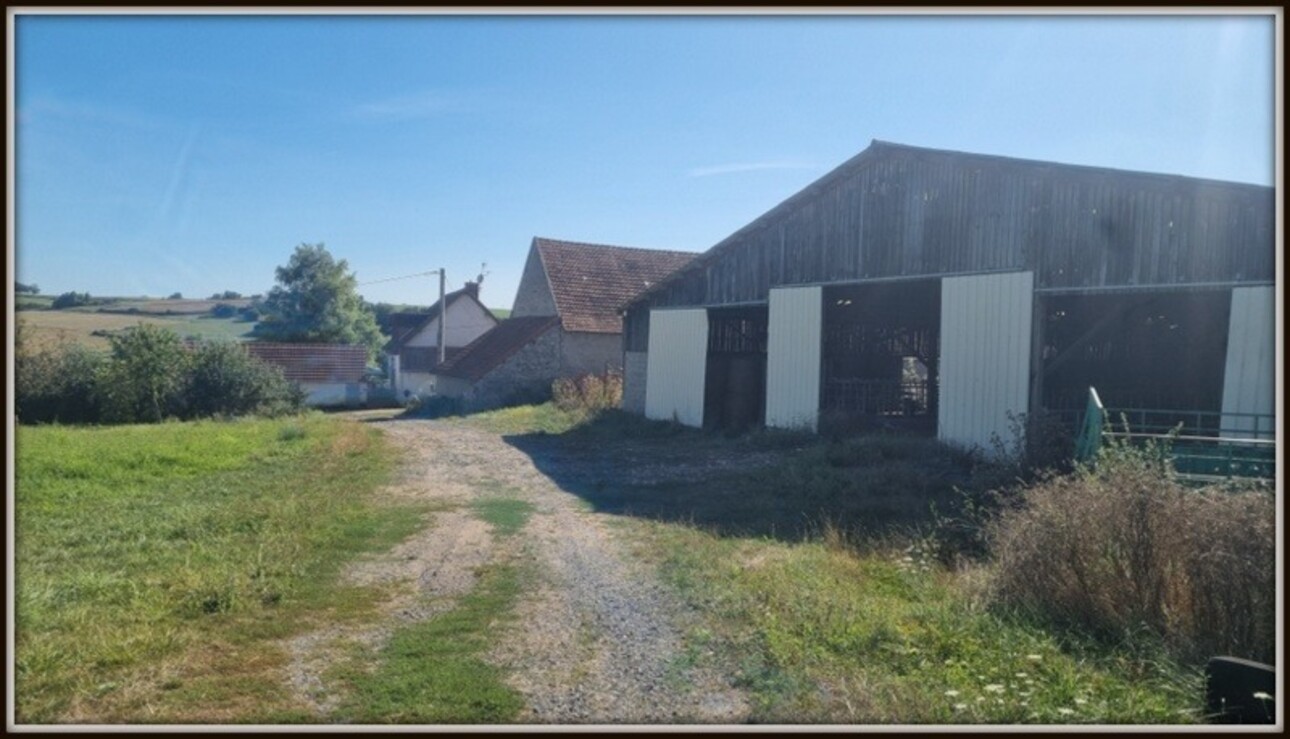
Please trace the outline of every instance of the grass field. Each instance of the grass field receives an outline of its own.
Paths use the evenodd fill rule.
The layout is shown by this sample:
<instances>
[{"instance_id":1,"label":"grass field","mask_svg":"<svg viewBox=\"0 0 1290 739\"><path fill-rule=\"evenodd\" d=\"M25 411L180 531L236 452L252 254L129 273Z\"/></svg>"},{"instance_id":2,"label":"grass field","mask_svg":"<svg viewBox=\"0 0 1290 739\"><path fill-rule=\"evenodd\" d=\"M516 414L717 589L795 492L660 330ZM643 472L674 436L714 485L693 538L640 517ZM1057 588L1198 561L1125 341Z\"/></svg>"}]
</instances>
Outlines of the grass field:
<instances>
[{"instance_id":1,"label":"grass field","mask_svg":"<svg viewBox=\"0 0 1290 739\"><path fill-rule=\"evenodd\" d=\"M334 577L341 563L363 551L387 547L425 523L420 509L374 502L373 491L387 478L393 459L377 432L362 425L316 415L290 420L180 423L106 428L20 427L16 447L16 715L18 722L267 722L304 720L281 677L284 637L323 624L366 618L380 597L377 587L339 586Z\"/></svg>"},{"instance_id":2,"label":"grass field","mask_svg":"<svg viewBox=\"0 0 1290 739\"><path fill-rule=\"evenodd\" d=\"M233 318L221 319L202 314L165 316L159 315L108 313L91 310L71 310L43 311L19 311L15 317L25 340L37 345L64 342L78 343L96 349L106 349L110 346L107 337L93 333L120 331L144 323L171 328L182 337L192 336L214 340L246 340L255 324Z\"/></svg>"}]
</instances>

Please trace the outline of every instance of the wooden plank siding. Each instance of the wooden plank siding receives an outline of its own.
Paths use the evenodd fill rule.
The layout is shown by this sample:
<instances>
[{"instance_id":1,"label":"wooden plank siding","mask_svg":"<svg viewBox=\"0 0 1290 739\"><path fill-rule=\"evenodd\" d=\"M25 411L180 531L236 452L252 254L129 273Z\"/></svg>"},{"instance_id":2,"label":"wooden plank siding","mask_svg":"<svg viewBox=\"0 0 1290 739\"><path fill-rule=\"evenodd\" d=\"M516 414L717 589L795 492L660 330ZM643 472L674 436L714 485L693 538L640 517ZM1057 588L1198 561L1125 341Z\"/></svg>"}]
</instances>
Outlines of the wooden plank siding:
<instances>
[{"instance_id":1,"label":"wooden plank siding","mask_svg":"<svg viewBox=\"0 0 1290 739\"><path fill-rule=\"evenodd\" d=\"M1005 270L1035 271L1035 288L1087 288L1215 282L1271 282L1274 278L1274 191L1268 187L918 148L875 141L869 148L701 255L690 267L659 284L627 308L626 339L628 351L644 351L648 343L646 314L651 307L764 302L774 286L900 276L947 275Z\"/></svg>"}]
</instances>

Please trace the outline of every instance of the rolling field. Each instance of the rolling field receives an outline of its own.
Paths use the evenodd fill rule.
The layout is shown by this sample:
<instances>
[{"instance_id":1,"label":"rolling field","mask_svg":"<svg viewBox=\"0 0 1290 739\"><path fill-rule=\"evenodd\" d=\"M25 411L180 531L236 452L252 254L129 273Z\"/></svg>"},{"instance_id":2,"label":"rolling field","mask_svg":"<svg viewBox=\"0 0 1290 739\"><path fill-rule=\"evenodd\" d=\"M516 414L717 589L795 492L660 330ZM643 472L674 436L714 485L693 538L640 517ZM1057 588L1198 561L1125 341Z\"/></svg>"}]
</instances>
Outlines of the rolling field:
<instances>
[{"instance_id":1,"label":"rolling field","mask_svg":"<svg viewBox=\"0 0 1290 739\"><path fill-rule=\"evenodd\" d=\"M86 310L28 310L17 312L15 319L24 335L24 341L30 341L33 345L67 342L78 343L92 348L105 350L110 347L106 336L94 335L94 331L118 331L144 323L171 328L182 337L192 336L214 340L247 340L255 324L235 319L218 319L205 314L171 315L106 313Z\"/></svg>"}]
</instances>

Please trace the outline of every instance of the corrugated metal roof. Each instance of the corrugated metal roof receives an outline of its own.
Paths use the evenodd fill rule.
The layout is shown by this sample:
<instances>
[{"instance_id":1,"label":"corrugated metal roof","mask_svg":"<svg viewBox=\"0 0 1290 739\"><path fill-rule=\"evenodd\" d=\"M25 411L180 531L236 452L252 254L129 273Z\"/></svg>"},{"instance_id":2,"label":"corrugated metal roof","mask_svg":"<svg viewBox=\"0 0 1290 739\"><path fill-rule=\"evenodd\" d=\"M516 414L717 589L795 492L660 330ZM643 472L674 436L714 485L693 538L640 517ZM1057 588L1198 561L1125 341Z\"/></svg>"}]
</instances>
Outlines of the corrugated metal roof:
<instances>
[{"instance_id":1,"label":"corrugated metal roof","mask_svg":"<svg viewBox=\"0 0 1290 739\"><path fill-rule=\"evenodd\" d=\"M622 325L618 311L622 305L675 271L683 267L696 257L695 253L562 241L538 237L532 242L539 254L548 278L557 309L566 331L600 333L621 333Z\"/></svg>"},{"instance_id":2,"label":"corrugated metal roof","mask_svg":"<svg viewBox=\"0 0 1290 739\"><path fill-rule=\"evenodd\" d=\"M360 345L264 342L249 342L243 345L251 355L267 363L281 368L287 380L304 383L337 382L353 383L362 381L367 361L367 349Z\"/></svg>"},{"instance_id":3,"label":"corrugated metal roof","mask_svg":"<svg viewBox=\"0 0 1290 739\"><path fill-rule=\"evenodd\" d=\"M553 327L559 325L561 319L557 316L536 316L506 319L468 345L456 356L448 359L436 369L436 373L476 381L501 364L525 346Z\"/></svg>"}]
</instances>

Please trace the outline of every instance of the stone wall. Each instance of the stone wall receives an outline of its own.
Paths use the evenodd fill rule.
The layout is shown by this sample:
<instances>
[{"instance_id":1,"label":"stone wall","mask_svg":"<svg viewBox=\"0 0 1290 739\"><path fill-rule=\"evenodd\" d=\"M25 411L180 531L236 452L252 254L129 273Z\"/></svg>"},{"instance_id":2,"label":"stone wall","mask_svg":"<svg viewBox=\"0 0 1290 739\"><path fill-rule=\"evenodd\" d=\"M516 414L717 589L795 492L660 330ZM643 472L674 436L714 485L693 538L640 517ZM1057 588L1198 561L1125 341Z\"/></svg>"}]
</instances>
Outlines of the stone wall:
<instances>
[{"instance_id":1,"label":"stone wall","mask_svg":"<svg viewBox=\"0 0 1290 739\"><path fill-rule=\"evenodd\" d=\"M621 334L590 333L580 332L565 332L562 341L562 359L560 374L567 377L577 376L585 374L601 374L609 370L618 371L622 369L622 357Z\"/></svg>"},{"instance_id":2,"label":"stone wall","mask_svg":"<svg viewBox=\"0 0 1290 739\"><path fill-rule=\"evenodd\" d=\"M557 310L546 273L537 249L531 247L525 266L510 317L547 316L557 315Z\"/></svg>"},{"instance_id":3,"label":"stone wall","mask_svg":"<svg viewBox=\"0 0 1290 739\"><path fill-rule=\"evenodd\" d=\"M624 381L622 404L623 410L633 413L644 415L647 360L648 354L644 352L628 352L625 354Z\"/></svg>"},{"instance_id":4,"label":"stone wall","mask_svg":"<svg viewBox=\"0 0 1290 739\"><path fill-rule=\"evenodd\" d=\"M551 383L560 373L561 343L561 331L558 325L553 325L550 329L529 343L477 382L464 399L468 410L480 410L514 403L539 402L549 398Z\"/></svg>"}]
</instances>

